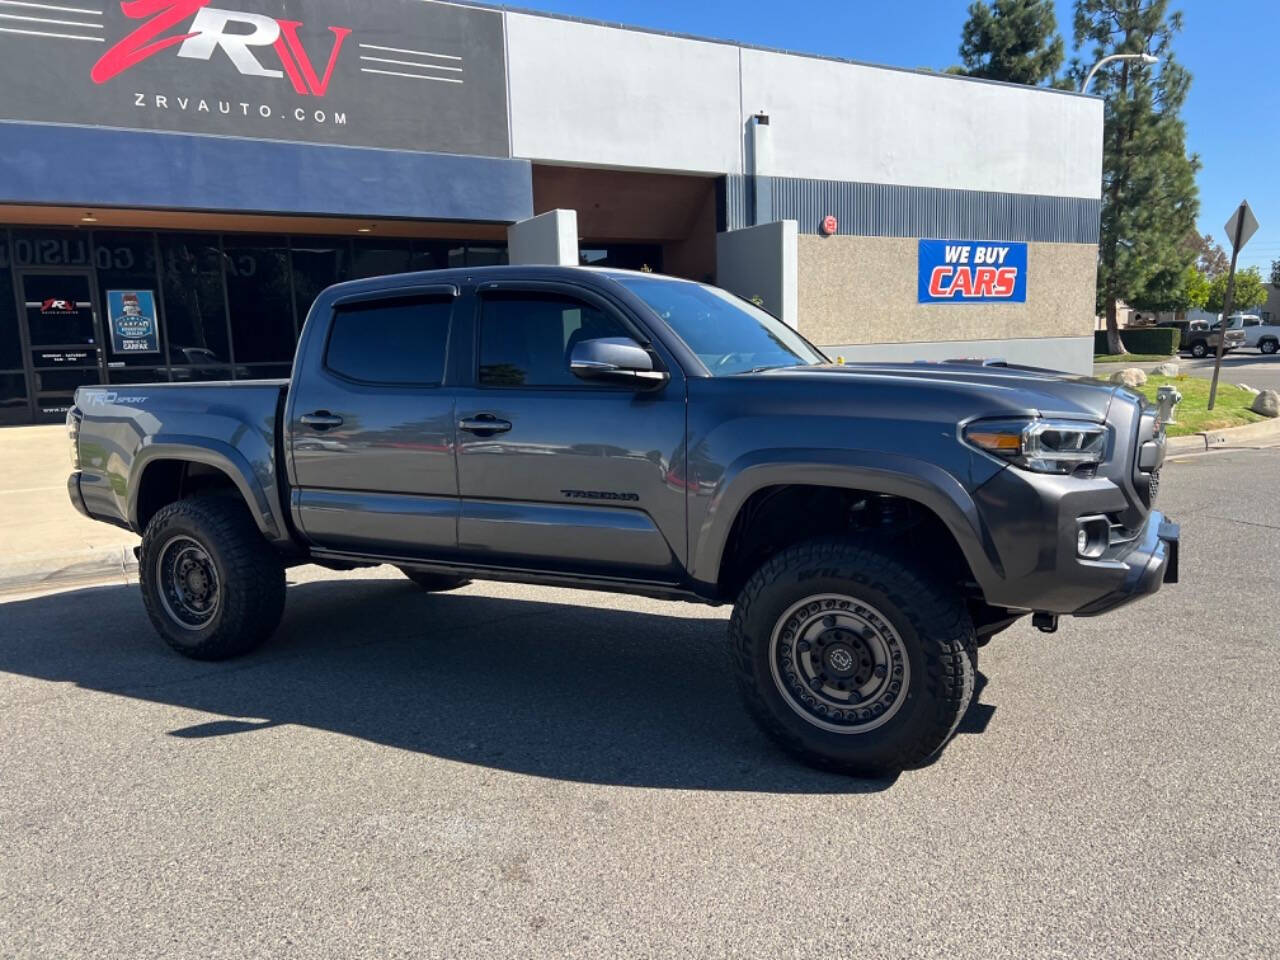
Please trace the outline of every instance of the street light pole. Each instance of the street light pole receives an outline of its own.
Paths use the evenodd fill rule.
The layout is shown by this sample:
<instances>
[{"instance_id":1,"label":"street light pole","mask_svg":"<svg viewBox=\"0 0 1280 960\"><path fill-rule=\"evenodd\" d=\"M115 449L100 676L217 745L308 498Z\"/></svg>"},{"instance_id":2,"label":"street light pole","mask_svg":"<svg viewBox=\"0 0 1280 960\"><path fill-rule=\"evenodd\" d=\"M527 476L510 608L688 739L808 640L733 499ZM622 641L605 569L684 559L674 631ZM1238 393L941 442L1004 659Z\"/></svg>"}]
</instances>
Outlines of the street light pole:
<instances>
[{"instance_id":1,"label":"street light pole","mask_svg":"<svg viewBox=\"0 0 1280 960\"><path fill-rule=\"evenodd\" d=\"M1158 63L1160 59L1146 52L1139 54L1114 54L1104 58L1094 65L1086 77L1080 89L1080 93L1085 93L1098 70L1109 62L1119 60L1138 60L1144 64L1151 65Z\"/></svg>"}]
</instances>

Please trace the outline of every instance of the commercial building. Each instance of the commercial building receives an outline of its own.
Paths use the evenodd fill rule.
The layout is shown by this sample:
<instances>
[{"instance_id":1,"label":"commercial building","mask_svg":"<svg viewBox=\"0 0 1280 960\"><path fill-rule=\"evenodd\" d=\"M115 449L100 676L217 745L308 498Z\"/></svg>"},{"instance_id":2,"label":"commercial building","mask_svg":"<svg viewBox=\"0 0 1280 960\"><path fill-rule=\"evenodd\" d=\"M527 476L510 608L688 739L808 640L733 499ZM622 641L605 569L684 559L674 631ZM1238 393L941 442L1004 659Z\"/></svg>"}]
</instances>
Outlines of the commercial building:
<instances>
[{"instance_id":1,"label":"commercial building","mask_svg":"<svg viewBox=\"0 0 1280 960\"><path fill-rule=\"evenodd\" d=\"M831 352L852 359L1001 355L1008 359L1083 371L1091 358L1103 112L1096 98L894 69L475 5L414 0L189 0L147 5L101 0L0 1L0 421L58 417L78 384L286 375L298 329L317 290L337 280L393 271L496 262L576 262L631 267L714 281L759 302Z\"/></svg>"}]
</instances>

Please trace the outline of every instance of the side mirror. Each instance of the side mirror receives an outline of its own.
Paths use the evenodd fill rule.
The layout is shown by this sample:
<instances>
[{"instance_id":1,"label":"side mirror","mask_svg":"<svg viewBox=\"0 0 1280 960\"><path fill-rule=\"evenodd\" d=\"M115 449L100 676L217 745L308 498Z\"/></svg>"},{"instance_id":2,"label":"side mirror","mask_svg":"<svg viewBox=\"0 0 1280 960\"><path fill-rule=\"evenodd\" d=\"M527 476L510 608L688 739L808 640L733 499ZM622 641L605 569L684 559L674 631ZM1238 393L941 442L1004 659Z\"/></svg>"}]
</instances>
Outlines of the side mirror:
<instances>
[{"instance_id":1,"label":"side mirror","mask_svg":"<svg viewBox=\"0 0 1280 960\"><path fill-rule=\"evenodd\" d=\"M631 384L643 388L653 388L664 384L669 378L669 373L654 369L652 357L641 345L626 336L584 340L573 346L570 357L570 370L581 379Z\"/></svg>"}]
</instances>

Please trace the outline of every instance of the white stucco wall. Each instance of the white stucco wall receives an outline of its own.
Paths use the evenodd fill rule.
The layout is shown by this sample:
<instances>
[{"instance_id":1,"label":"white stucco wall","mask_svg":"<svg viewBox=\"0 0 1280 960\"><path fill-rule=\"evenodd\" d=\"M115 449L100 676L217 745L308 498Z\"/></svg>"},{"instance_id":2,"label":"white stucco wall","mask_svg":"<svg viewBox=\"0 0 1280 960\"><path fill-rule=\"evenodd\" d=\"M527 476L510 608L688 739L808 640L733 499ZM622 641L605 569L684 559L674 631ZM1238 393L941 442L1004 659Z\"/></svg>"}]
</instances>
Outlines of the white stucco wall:
<instances>
[{"instance_id":1,"label":"white stucco wall","mask_svg":"<svg viewBox=\"0 0 1280 960\"><path fill-rule=\"evenodd\" d=\"M739 120L738 55L737 47L508 12L506 16L512 149L515 157L554 162L684 172L729 173L741 171L741 126Z\"/></svg>"},{"instance_id":2,"label":"white stucco wall","mask_svg":"<svg viewBox=\"0 0 1280 960\"><path fill-rule=\"evenodd\" d=\"M1100 197L1102 139L1102 104L1099 100L1046 91L743 49L742 54L743 103L748 115L764 110L770 117L771 167L758 172L783 176L1089 198Z\"/></svg>"},{"instance_id":3,"label":"white stucco wall","mask_svg":"<svg viewBox=\"0 0 1280 960\"><path fill-rule=\"evenodd\" d=\"M506 13L512 150L517 157L540 161L681 172L742 173L745 122L761 109L770 115L771 155L759 172L781 176L1046 195L1097 198L1101 188L1102 101L1068 94L770 52L718 43L516 13Z\"/></svg>"}]
</instances>

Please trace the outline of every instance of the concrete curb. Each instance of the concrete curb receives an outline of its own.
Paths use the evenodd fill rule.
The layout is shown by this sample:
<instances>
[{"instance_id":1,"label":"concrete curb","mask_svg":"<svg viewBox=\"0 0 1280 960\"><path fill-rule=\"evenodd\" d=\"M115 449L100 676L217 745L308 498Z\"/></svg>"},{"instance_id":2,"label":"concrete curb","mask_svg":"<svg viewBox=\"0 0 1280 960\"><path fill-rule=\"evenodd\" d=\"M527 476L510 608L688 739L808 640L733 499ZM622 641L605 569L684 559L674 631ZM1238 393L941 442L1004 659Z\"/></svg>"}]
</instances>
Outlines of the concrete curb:
<instances>
[{"instance_id":1,"label":"concrete curb","mask_svg":"<svg viewBox=\"0 0 1280 960\"><path fill-rule=\"evenodd\" d=\"M0 595L24 593L82 585L112 583L127 585L137 583L137 562L131 547L113 547L88 550L74 555L55 557L46 557L0 566Z\"/></svg>"},{"instance_id":2,"label":"concrete curb","mask_svg":"<svg viewBox=\"0 0 1280 960\"><path fill-rule=\"evenodd\" d=\"M1171 455L1179 453L1201 452L1220 448L1246 446L1272 440L1280 439L1280 418L1232 428L1203 432L1187 436L1170 438L1167 442L1167 453Z\"/></svg>"}]
</instances>

